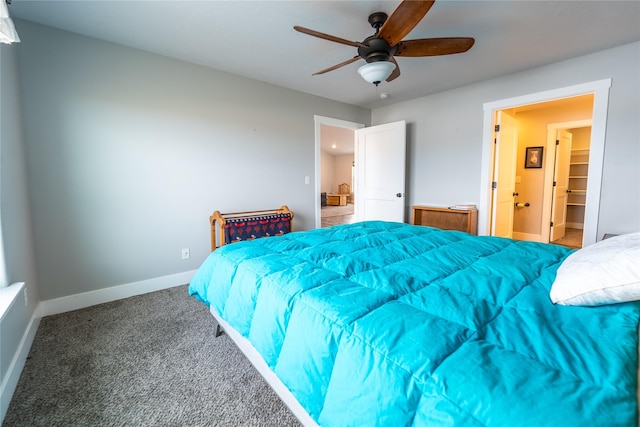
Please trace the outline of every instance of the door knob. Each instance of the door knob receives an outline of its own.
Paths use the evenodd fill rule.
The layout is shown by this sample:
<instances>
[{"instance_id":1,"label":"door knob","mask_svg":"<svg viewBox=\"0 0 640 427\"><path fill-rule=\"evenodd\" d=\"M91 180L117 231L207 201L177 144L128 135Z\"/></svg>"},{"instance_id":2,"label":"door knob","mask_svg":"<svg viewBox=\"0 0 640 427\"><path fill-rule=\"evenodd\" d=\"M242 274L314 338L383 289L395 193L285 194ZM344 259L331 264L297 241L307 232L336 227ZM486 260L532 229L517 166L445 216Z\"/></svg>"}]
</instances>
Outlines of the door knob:
<instances>
[{"instance_id":1,"label":"door knob","mask_svg":"<svg viewBox=\"0 0 640 427\"><path fill-rule=\"evenodd\" d=\"M402 197L402 193L398 193L397 192L396 197L401 198Z\"/></svg>"}]
</instances>

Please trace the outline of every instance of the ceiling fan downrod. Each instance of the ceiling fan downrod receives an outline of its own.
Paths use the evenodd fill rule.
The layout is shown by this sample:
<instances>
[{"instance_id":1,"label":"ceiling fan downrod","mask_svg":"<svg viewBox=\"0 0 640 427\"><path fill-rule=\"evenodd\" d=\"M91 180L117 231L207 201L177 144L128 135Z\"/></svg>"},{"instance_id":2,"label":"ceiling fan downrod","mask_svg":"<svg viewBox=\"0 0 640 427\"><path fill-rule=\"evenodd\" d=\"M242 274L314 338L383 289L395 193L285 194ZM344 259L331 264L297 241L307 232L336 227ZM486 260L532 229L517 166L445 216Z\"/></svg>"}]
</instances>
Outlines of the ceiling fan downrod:
<instances>
[{"instance_id":1,"label":"ceiling fan downrod","mask_svg":"<svg viewBox=\"0 0 640 427\"><path fill-rule=\"evenodd\" d=\"M375 30L376 37L379 31L382 26L386 21L388 17L387 13L381 12L374 12L376 13L372 13L368 18L368 21L370 24Z\"/></svg>"},{"instance_id":2,"label":"ceiling fan downrod","mask_svg":"<svg viewBox=\"0 0 640 427\"><path fill-rule=\"evenodd\" d=\"M369 16L368 21L375 30L375 34L365 39L362 43L365 47L362 46L358 47L358 54L368 63L384 61L389 61L391 57L395 54L396 48L389 46L388 42L382 38L378 38L378 32L387 20L388 15L383 12L375 12Z\"/></svg>"}]
</instances>

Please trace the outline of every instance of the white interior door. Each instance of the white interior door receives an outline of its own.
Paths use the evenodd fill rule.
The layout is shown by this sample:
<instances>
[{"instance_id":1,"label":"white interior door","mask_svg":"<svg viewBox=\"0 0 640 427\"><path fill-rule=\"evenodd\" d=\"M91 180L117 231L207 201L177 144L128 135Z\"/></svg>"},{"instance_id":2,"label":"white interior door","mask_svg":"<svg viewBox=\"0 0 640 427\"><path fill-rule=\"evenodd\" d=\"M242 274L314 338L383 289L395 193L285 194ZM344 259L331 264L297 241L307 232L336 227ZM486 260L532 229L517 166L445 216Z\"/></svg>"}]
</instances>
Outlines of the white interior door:
<instances>
[{"instance_id":1,"label":"white interior door","mask_svg":"<svg viewBox=\"0 0 640 427\"><path fill-rule=\"evenodd\" d=\"M551 216L550 241L554 241L565 236L566 224L567 202L569 186L570 161L572 140L572 134L564 129L557 131L554 176Z\"/></svg>"},{"instance_id":2,"label":"white interior door","mask_svg":"<svg viewBox=\"0 0 640 427\"><path fill-rule=\"evenodd\" d=\"M495 137L495 152L493 189L492 224L492 230L491 235L510 238L513 234L513 223L515 196L515 185L517 150L517 119L503 111L499 111L497 117L498 130Z\"/></svg>"},{"instance_id":3,"label":"white interior door","mask_svg":"<svg viewBox=\"0 0 640 427\"><path fill-rule=\"evenodd\" d=\"M356 166L355 199L355 213L357 221L378 220L404 222L405 204L405 171L406 149L406 121L400 121L357 130L355 136L356 140L355 157Z\"/></svg>"}]
</instances>

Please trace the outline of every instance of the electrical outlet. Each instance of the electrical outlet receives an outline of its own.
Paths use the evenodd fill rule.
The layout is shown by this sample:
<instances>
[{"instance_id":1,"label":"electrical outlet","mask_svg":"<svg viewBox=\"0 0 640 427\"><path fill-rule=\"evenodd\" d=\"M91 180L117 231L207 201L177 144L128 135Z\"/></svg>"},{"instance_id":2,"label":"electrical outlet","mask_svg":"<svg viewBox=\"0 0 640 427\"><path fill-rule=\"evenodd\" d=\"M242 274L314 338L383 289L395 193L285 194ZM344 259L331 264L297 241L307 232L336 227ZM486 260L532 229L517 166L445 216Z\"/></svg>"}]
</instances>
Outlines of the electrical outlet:
<instances>
[{"instance_id":1,"label":"electrical outlet","mask_svg":"<svg viewBox=\"0 0 640 427\"><path fill-rule=\"evenodd\" d=\"M190 257L190 252L189 248L183 248L182 251L182 259L185 260L189 259Z\"/></svg>"},{"instance_id":2,"label":"electrical outlet","mask_svg":"<svg viewBox=\"0 0 640 427\"><path fill-rule=\"evenodd\" d=\"M26 308L27 306L28 308L28 294L26 286L23 289L24 303Z\"/></svg>"}]
</instances>

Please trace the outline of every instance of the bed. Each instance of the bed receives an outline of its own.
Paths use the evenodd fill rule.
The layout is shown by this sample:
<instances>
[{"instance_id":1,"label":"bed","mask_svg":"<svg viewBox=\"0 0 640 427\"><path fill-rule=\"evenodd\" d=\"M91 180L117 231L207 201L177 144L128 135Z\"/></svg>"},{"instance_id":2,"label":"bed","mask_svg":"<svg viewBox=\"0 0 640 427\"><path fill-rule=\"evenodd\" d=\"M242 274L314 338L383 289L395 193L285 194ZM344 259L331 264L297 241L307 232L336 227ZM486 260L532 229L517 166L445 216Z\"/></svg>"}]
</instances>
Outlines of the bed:
<instances>
[{"instance_id":1,"label":"bed","mask_svg":"<svg viewBox=\"0 0 640 427\"><path fill-rule=\"evenodd\" d=\"M574 291L573 283L590 284L597 275L584 268L562 270L577 253L559 246L497 238L398 223L371 221L287 234L281 237L229 244L211 253L193 277L188 292L208 305L213 315L305 425L338 426L470 426L637 425L638 325L640 306L628 286L622 302L606 300L617 290ZM618 252L617 260L625 258L626 267L614 268L614 274L637 275L637 252L634 248L629 261ZM607 246L616 250L621 244L611 239ZM587 293L594 301L581 301Z\"/></svg>"}]
</instances>

